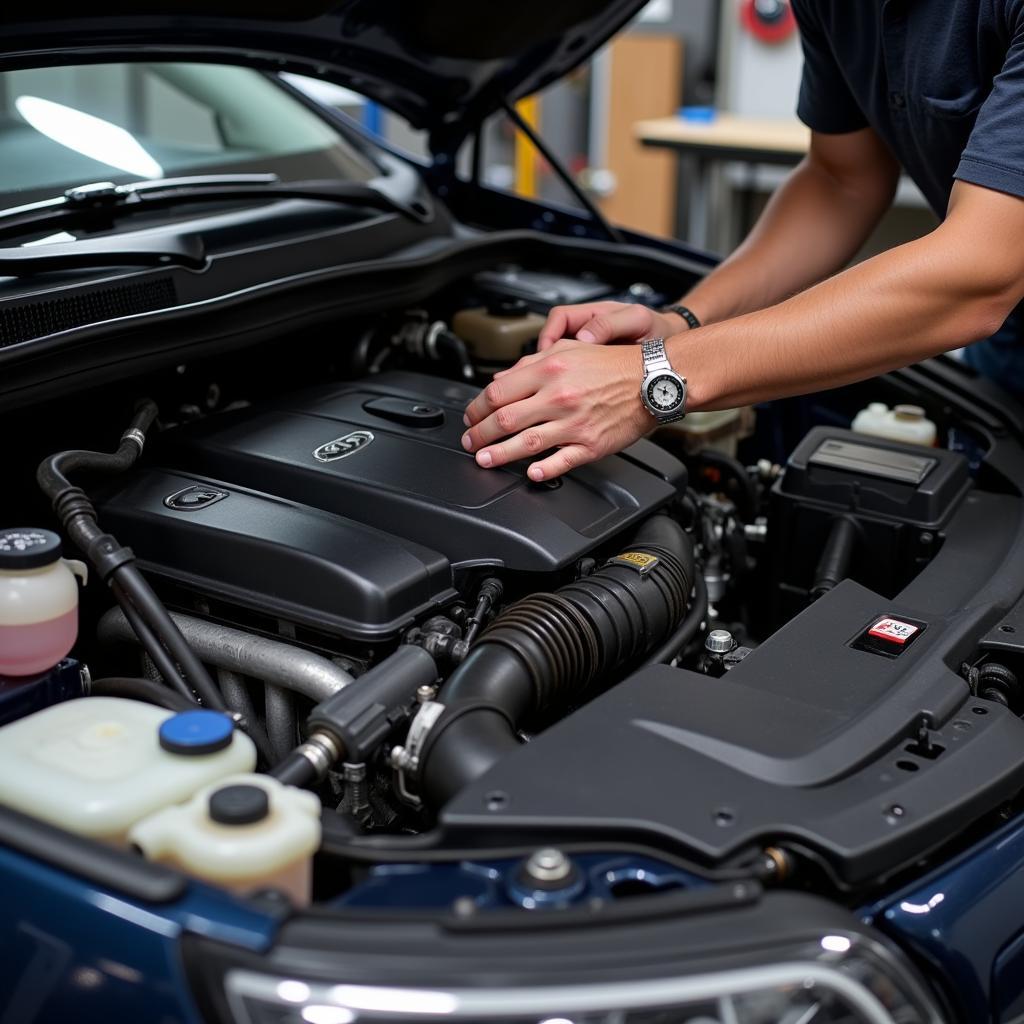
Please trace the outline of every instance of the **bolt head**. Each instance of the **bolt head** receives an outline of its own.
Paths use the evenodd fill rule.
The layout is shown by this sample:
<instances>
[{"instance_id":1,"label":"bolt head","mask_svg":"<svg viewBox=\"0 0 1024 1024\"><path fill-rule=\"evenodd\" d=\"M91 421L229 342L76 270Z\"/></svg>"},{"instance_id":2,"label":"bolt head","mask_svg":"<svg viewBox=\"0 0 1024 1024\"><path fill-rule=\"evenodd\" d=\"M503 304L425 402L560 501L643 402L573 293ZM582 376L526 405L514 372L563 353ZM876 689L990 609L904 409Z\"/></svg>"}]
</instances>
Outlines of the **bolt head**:
<instances>
[{"instance_id":1,"label":"bolt head","mask_svg":"<svg viewBox=\"0 0 1024 1024\"><path fill-rule=\"evenodd\" d=\"M526 873L530 878L542 882L551 882L560 881L569 877L572 872L572 863L566 855L556 848L544 848L534 852L528 859L525 866Z\"/></svg>"},{"instance_id":2,"label":"bolt head","mask_svg":"<svg viewBox=\"0 0 1024 1024\"><path fill-rule=\"evenodd\" d=\"M717 629L710 632L707 637L705 643L705 647L709 652L717 654L725 654L730 652L736 644L732 635L728 630Z\"/></svg>"}]
</instances>

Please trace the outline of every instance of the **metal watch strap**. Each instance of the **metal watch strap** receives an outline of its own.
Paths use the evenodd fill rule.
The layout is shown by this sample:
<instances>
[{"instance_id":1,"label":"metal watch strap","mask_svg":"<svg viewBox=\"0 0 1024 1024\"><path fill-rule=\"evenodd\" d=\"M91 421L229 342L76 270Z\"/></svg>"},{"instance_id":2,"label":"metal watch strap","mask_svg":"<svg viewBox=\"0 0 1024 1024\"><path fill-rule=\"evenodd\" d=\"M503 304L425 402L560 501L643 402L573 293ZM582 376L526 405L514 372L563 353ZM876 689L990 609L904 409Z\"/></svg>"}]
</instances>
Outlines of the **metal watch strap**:
<instances>
[{"instance_id":1,"label":"metal watch strap","mask_svg":"<svg viewBox=\"0 0 1024 1024\"><path fill-rule=\"evenodd\" d=\"M692 331L702 326L701 322L694 312L684 305L680 304L675 304L663 308L660 312L667 313L672 313L680 316Z\"/></svg>"},{"instance_id":2,"label":"metal watch strap","mask_svg":"<svg viewBox=\"0 0 1024 1024\"><path fill-rule=\"evenodd\" d=\"M664 339L659 338L645 340L642 344L643 360L646 375L664 371L672 371L672 367L666 352Z\"/></svg>"}]
</instances>

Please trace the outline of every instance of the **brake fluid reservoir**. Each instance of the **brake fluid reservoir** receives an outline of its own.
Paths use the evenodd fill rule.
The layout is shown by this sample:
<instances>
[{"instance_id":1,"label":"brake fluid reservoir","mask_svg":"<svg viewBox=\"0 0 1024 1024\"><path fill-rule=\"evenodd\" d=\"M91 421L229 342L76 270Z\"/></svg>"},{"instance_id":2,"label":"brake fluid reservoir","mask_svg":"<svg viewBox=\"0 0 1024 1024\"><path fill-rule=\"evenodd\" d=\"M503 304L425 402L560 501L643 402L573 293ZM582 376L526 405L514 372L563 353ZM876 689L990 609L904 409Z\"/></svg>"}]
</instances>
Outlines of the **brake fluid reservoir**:
<instances>
[{"instance_id":1,"label":"brake fluid reservoir","mask_svg":"<svg viewBox=\"0 0 1024 1024\"><path fill-rule=\"evenodd\" d=\"M78 621L78 593L77 576L86 582L87 568L80 562L63 559L60 538L50 531L29 528L0 530L0 676L25 677L45 672L57 665L71 650L77 637Z\"/></svg>"},{"instance_id":2,"label":"brake fluid reservoir","mask_svg":"<svg viewBox=\"0 0 1024 1024\"><path fill-rule=\"evenodd\" d=\"M898 405L893 410L883 403L871 403L868 407L860 412L853 421L852 429L856 432L900 442L929 446L935 446L937 442L937 426L927 418L924 409L910 405Z\"/></svg>"},{"instance_id":3,"label":"brake fluid reservoir","mask_svg":"<svg viewBox=\"0 0 1024 1024\"><path fill-rule=\"evenodd\" d=\"M142 702L118 698L86 697L55 705L0 728L0 803L78 834L124 844L130 826L164 807L186 800L199 789L229 775L254 769L257 755L251 739L234 729L231 719L220 712L198 709L177 714Z\"/></svg>"},{"instance_id":4,"label":"brake fluid reservoir","mask_svg":"<svg viewBox=\"0 0 1024 1024\"><path fill-rule=\"evenodd\" d=\"M310 903L312 858L321 841L320 802L315 795L261 775L237 775L202 789L187 804L167 808L133 826L128 839L149 859L173 865L194 876L244 894L270 888L284 892L297 906Z\"/></svg>"}]
</instances>

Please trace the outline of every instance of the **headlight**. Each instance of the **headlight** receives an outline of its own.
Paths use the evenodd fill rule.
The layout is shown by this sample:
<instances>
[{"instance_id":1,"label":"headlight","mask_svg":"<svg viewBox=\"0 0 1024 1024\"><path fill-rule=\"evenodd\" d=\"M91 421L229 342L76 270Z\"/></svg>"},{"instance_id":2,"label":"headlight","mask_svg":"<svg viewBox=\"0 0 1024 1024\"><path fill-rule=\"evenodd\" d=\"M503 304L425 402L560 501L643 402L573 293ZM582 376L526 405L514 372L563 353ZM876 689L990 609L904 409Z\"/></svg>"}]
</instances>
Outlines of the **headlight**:
<instances>
[{"instance_id":1,"label":"headlight","mask_svg":"<svg viewBox=\"0 0 1024 1024\"><path fill-rule=\"evenodd\" d=\"M942 1020L926 993L892 951L862 934L838 933L824 936L814 943L773 952L773 962L691 975L575 985L517 986L513 988L397 987L325 983L273 977L247 969L231 968L224 977L225 992L233 1019L240 1024L423 1024L447 1020L480 1024L939 1024Z\"/></svg>"}]
</instances>

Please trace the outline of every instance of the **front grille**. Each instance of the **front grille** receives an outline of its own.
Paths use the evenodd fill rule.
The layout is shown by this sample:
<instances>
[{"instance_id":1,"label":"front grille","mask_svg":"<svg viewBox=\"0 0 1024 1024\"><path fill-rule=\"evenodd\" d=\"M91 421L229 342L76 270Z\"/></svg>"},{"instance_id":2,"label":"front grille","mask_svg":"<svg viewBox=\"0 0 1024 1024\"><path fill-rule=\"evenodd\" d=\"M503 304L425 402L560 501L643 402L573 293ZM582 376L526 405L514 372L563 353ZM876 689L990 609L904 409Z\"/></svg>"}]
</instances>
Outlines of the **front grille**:
<instances>
[{"instance_id":1,"label":"front grille","mask_svg":"<svg viewBox=\"0 0 1024 1024\"><path fill-rule=\"evenodd\" d=\"M100 288L54 298L29 301L9 305L0 303L0 348L89 324L168 307L176 304L176 294L173 282L167 278L157 280Z\"/></svg>"}]
</instances>

